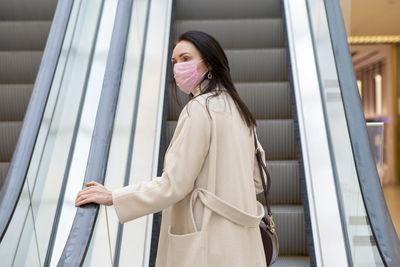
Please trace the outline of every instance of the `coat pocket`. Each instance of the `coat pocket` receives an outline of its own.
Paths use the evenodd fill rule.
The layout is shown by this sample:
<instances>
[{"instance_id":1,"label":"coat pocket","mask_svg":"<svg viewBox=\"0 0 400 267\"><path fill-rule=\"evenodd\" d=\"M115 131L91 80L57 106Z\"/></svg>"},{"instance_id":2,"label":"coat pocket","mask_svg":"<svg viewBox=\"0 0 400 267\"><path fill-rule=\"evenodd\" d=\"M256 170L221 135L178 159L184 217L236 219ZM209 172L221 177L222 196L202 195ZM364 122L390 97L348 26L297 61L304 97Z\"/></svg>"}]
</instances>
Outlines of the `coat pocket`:
<instances>
[{"instance_id":1,"label":"coat pocket","mask_svg":"<svg viewBox=\"0 0 400 267\"><path fill-rule=\"evenodd\" d=\"M207 238L206 231L202 231L185 234L175 234L171 233L171 226L169 226L168 231L168 242L167 265L169 267L206 267L206 250Z\"/></svg>"}]
</instances>

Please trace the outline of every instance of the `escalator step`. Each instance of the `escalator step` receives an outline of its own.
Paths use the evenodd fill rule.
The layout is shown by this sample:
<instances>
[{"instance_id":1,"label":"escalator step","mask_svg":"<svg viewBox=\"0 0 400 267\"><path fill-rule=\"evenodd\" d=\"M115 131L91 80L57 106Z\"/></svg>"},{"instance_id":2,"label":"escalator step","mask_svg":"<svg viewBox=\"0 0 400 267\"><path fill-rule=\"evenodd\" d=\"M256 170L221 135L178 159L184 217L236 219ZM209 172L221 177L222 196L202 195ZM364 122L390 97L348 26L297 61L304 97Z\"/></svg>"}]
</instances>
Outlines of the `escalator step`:
<instances>
[{"instance_id":1,"label":"escalator step","mask_svg":"<svg viewBox=\"0 0 400 267\"><path fill-rule=\"evenodd\" d=\"M302 203L300 186L299 175L299 170L298 161L294 160L288 161L273 161L267 161L267 168L271 176L271 187L270 194L271 204L276 205L286 205L290 204L301 205ZM265 205L264 193L257 194L257 200Z\"/></svg>"},{"instance_id":2,"label":"escalator step","mask_svg":"<svg viewBox=\"0 0 400 267\"><path fill-rule=\"evenodd\" d=\"M303 206L299 205L271 205L271 211L273 216L279 243L279 255L284 256L308 256L308 251L307 242L305 229L304 218L304 213ZM265 212L267 213L266 207Z\"/></svg>"},{"instance_id":3,"label":"escalator step","mask_svg":"<svg viewBox=\"0 0 400 267\"><path fill-rule=\"evenodd\" d=\"M0 83L34 83L40 64L43 55L43 51L21 51L5 52L1 51L0 54Z\"/></svg>"},{"instance_id":4,"label":"escalator step","mask_svg":"<svg viewBox=\"0 0 400 267\"><path fill-rule=\"evenodd\" d=\"M284 47L282 19L280 18L266 18L262 19L229 19L207 20L178 20L175 24L175 39L177 39L181 33L191 30L198 30L206 32L216 38L224 49L253 48L261 48Z\"/></svg>"},{"instance_id":5,"label":"escalator step","mask_svg":"<svg viewBox=\"0 0 400 267\"><path fill-rule=\"evenodd\" d=\"M22 121L24 117L31 95L33 87L33 84L0 84L0 121Z\"/></svg>"},{"instance_id":6,"label":"escalator step","mask_svg":"<svg viewBox=\"0 0 400 267\"><path fill-rule=\"evenodd\" d=\"M56 6L58 2L57 0L14 0L10 1L0 1L0 20L52 20L55 10Z\"/></svg>"},{"instance_id":7,"label":"escalator step","mask_svg":"<svg viewBox=\"0 0 400 267\"><path fill-rule=\"evenodd\" d=\"M7 38L3 38L0 44L0 50L44 50L51 24L51 21L0 21L0 36L7 36Z\"/></svg>"},{"instance_id":8,"label":"escalator step","mask_svg":"<svg viewBox=\"0 0 400 267\"><path fill-rule=\"evenodd\" d=\"M310 266L310 262L308 258L309 257L278 257L278 258L274 264L271 266L276 267L308 267Z\"/></svg>"},{"instance_id":9,"label":"escalator step","mask_svg":"<svg viewBox=\"0 0 400 267\"><path fill-rule=\"evenodd\" d=\"M267 17L281 17L280 1L276 0L249 0L245 1L241 0L218 0L218 2L211 0L204 0L200 1L192 0L176 0L176 9L177 19L210 19L235 18L253 18L251 19Z\"/></svg>"},{"instance_id":10,"label":"escalator step","mask_svg":"<svg viewBox=\"0 0 400 267\"><path fill-rule=\"evenodd\" d=\"M225 50L231 67L231 75L234 82L245 82L286 81L288 81L286 61L286 48L268 48L266 49L245 49Z\"/></svg>"},{"instance_id":11,"label":"escalator step","mask_svg":"<svg viewBox=\"0 0 400 267\"><path fill-rule=\"evenodd\" d=\"M294 125L293 120L290 119L286 120L257 120L257 132L258 138L260 142L264 149L265 153L266 160L293 160L297 159L295 140L294 133Z\"/></svg>"},{"instance_id":12,"label":"escalator step","mask_svg":"<svg viewBox=\"0 0 400 267\"><path fill-rule=\"evenodd\" d=\"M9 167L9 162L0 162L0 192L3 185L7 175Z\"/></svg>"},{"instance_id":13,"label":"escalator step","mask_svg":"<svg viewBox=\"0 0 400 267\"><path fill-rule=\"evenodd\" d=\"M289 82L251 82L249 83L235 83L235 86L240 96L252 113L256 119L292 119L290 100ZM182 109L176 104L176 101L172 92L175 88L171 87L169 88L168 105L168 120L177 120ZM189 97L177 88L177 95L181 104L185 105L188 101Z\"/></svg>"},{"instance_id":14,"label":"escalator step","mask_svg":"<svg viewBox=\"0 0 400 267\"><path fill-rule=\"evenodd\" d=\"M1 139L0 148L0 161L3 162L8 162L11 160L19 135L22 126L22 122L18 121L12 122L0 122L0 141Z\"/></svg>"},{"instance_id":15,"label":"escalator step","mask_svg":"<svg viewBox=\"0 0 400 267\"><path fill-rule=\"evenodd\" d=\"M240 96L252 113L256 119L292 119L292 114L290 102L290 88L288 82L254 82L252 83L235 83L235 86Z\"/></svg>"}]
</instances>

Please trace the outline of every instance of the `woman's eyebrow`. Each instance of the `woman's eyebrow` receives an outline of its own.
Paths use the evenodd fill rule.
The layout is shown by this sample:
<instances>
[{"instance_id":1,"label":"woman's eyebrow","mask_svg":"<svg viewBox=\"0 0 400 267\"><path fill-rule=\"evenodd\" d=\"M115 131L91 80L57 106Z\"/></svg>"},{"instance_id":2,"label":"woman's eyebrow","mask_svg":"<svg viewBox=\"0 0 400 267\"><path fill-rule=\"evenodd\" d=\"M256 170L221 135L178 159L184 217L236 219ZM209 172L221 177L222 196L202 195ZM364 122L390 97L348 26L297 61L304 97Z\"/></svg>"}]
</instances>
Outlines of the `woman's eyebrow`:
<instances>
[{"instance_id":1,"label":"woman's eyebrow","mask_svg":"<svg viewBox=\"0 0 400 267\"><path fill-rule=\"evenodd\" d=\"M180 57L186 54L191 54L188 52L184 52L182 53L177 57ZM170 59L173 60L175 60L175 58Z\"/></svg>"}]
</instances>

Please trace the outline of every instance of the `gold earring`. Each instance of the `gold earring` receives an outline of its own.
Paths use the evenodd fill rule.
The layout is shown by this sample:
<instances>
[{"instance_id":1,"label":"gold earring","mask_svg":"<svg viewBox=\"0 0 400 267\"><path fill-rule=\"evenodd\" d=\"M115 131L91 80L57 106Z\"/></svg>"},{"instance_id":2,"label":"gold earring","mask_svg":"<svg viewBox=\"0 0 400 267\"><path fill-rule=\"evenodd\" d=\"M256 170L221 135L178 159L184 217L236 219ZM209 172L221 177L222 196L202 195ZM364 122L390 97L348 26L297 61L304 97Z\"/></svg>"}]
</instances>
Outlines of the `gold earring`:
<instances>
[{"instance_id":1,"label":"gold earring","mask_svg":"<svg viewBox=\"0 0 400 267\"><path fill-rule=\"evenodd\" d=\"M207 76L207 78L211 80L212 79L212 75L210 71Z\"/></svg>"}]
</instances>

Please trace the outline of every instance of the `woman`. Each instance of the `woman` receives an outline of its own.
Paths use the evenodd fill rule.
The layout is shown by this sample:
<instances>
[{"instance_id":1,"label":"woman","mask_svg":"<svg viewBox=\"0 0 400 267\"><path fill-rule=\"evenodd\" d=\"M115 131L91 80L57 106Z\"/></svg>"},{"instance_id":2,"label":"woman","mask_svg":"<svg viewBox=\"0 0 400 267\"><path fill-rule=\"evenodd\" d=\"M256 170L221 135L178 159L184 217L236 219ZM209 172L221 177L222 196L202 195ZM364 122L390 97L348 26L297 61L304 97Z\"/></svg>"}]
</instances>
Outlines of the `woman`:
<instances>
[{"instance_id":1,"label":"woman","mask_svg":"<svg viewBox=\"0 0 400 267\"><path fill-rule=\"evenodd\" d=\"M255 119L240 98L232 82L228 60L220 44L208 34L197 31L190 31L181 35L173 51L172 58L175 82L182 91L191 96L190 100L180 114L174 134L165 155L163 174L151 181L132 185L110 191L98 183L90 182L77 196L76 207L91 202L107 205L113 205L121 223L163 210L162 219L156 263L156 267L237 266L266 266L265 255L258 225L264 214L264 208L256 199L256 194L263 190L255 154L253 130L256 125ZM263 149L259 144L265 162L265 157Z\"/></svg>"}]
</instances>

